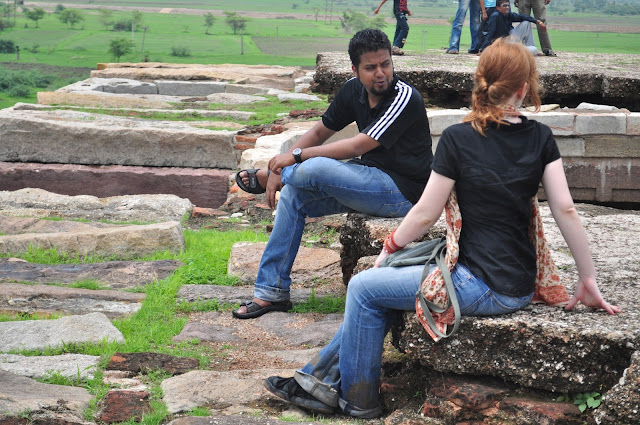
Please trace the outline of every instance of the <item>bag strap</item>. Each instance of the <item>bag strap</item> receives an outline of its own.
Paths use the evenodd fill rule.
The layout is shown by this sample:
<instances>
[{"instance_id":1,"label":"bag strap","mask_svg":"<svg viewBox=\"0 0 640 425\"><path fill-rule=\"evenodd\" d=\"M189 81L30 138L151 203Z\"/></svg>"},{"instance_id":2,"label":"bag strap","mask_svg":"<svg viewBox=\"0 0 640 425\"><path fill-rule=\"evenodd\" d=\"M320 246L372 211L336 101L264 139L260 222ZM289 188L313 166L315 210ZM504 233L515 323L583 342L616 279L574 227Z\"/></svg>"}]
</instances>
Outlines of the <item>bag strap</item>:
<instances>
[{"instance_id":1,"label":"bag strap","mask_svg":"<svg viewBox=\"0 0 640 425\"><path fill-rule=\"evenodd\" d=\"M445 258L446 252L446 241L442 241L433 251L432 256L435 256L437 266L438 266L443 277L448 296L448 304L444 309L435 304L425 299L420 287L418 293L419 301L423 310L425 318L430 328L434 334L442 338L446 338L454 334L458 329L461 319L461 314L450 272L446 264ZM444 313L449 307L453 307L454 311L454 325L451 331L447 333L440 332L431 313ZM429 274L429 264L427 263L423 272L422 283Z\"/></svg>"}]
</instances>

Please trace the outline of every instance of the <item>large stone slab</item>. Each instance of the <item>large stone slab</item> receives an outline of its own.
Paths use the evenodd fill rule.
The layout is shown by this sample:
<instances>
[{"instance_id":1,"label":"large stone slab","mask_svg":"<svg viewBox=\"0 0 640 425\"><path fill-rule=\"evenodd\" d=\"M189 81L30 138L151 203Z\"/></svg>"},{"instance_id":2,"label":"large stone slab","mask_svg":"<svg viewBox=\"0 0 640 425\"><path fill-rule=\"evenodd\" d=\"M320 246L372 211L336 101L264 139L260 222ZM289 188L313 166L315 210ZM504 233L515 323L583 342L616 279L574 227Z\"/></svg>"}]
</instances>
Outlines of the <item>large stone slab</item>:
<instances>
[{"instance_id":1,"label":"large stone slab","mask_svg":"<svg viewBox=\"0 0 640 425\"><path fill-rule=\"evenodd\" d=\"M257 370L239 370L228 372L222 372L198 370L164 380L161 385L164 396L163 400L167 406L168 412L174 414L188 411L198 406L214 406L223 412L225 408L240 405L249 407L250 403L254 402L264 397L268 393L263 387L262 382L266 377L274 375L283 376L293 376L293 370L269 369L259 369Z\"/></svg>"},{"instance_id":2,"label":"large stone slab","mask_svg":"<svg viewBox=\"0 0 640 425\"><path fill-rule=\"evenodd\" d=\"M630 367L626 369L619 383L604 395L602 399L602 405L594 412L593 416L596 422L600 424L617 424L633 425L637 424L640 417L640 351L636 351L632 357L632 361Z\"/></svg>"},{"instance_id":3,"label":"large stone slab","mask_svg":"<svg viewBox=\"0 0 640 425\"><path fill-rule=\"evenodd\" d=\"M226 88L226 83L214 81L186 81L164 80L156 80L155 84L160 95L180 96L207 96L214 93L224 93Z\"/></svg>"},{"instance_id":4,"label":"large stone slab","mask_svg":"<svg viewBox=\"0 0 640 425\"><path fill-rule=\"evenodd\" d=\"M124 338L120 332L103 313L91 313L86 315L65 317L54 320L34 320L7 322L0 322L0 352L8 352L14 350L41 350L47 347L58 347L64 344L79 343L96 343L106 340L110 342L124 342Z\"/></svg>"},{"instance_id":5,"label":"large stone slab","mask_svg":"<svg viewBox=\"0 0 640 425\"><path fill-rule=\"evenodd\" d=\"M122 165L166 167L220 168L235 169L237 165L233 144L234 132L223 130L215 131L198 128L175 121L138 120L74 111L57 110L51 111L21 111L5 109L0 112L0 161L58 163L93 165Z\"/></svg>"},{"instance_id":6,"label":"large stone slab","mask_svg":"<svg viewBox=\"0 0 640 425\"><path fill-rule=\"evenodd\" d=\"M132 221L146 223L168 221L179 221L192 210L193 204L187 199L180 198L174 195L150 195L118 196L103 198L87 195L70 196L57 194L40 189L27 188L14 191L0 191L0 213L7 216L32 217L50 217L98 221L102 220L118 222L128 222ZM95 223L91 226L97 227Z\"/></svg>"},{"instance_id":7,"label":"large stone slab","mask_svg":"<svg viewBox=\"0 0 640 425\"><path fill-rule=\"evenodd\" d=\"M66 354L54 356L27 356L8 354L0 354L0 369L18 375L36 379L48 377L52 374L57 374L72 379L92 379L100 361L100 357L80 354Z\"/></svg>"},{"instance_id":8,"label":"large stone slab","mask_svg":"<svg viewBox=\"0 0 640 425\"><path fill-rule=\"evenodd\" d=\"M93 397L86 389L59 385L43 384L31 379L0 370L0 415L17 416L26 412L39 412L43 411L69 413L81 418L85 409L89 407L89 402Z\"/></svg>"},{"instance_id":9,"label":"large stone slab","mask_svg":"<svg viewBox=\"0 0 640 425\"><path fill-rule=\"evenodd\" d=\"M547 103L578 104L584 101L614 105L636 111L640 109L640 55L563 52L552 60L544 57L536 59L541 84L545 92L543 100ZM428 50L417 55L409 55L394 57L395 70L399 77L416 87L431 104L448 107L468 106L473 85L473 74L478 62L478 57L471 55L448 55L442 50ZM331 94L336 92L340 86L352 76L350 60L346 52L323 52L318 54L314 90L322 93Z\"/></svg>"},{"instance_id":10,"label":"large stone slab","mask_svg":"<svg viewBox=\"0 0 640 425\"><path fill-rule=\"evenodd\" d=\"M198 81L206 80L219 81L225 81L240 84L256 85L287 90L293 90L295 83L295 79L304 75L305 71L298 67L275 66L269 65L248 65L228 64L210 65L154 63L110 63L98 64L95 70L91 72L91 77L108 78L128 78L138 80L165 80Z\"/></svg>"},{"instance_id":11,"label":"large stone slab","mask_svg":"<svg viewBox=\"0 0 640 425\"><path fill-rule=\"evenodd\" d=\"M640 213L596 206L578 205L582 221L587 233L598 276L599 286L604 298L622 308L622 314L611 316L601 311L592 311L582 306L569 313L559 308L534 305L513 314L488 318L464 318L456 335L434 344L410 312L405 315L405 328L397 343L411 358L437 370L460 374L493 375L524 386L560 392L602 391L611 388L621 378L623 371L631 364L631 356L640 346L640 284L637 278L640 274L640 264L637 260L637 247L640 243ZM545 233L562 281L572 294L577 277L576 269L567 247L547 207L543 205L541 209L545 226Z\"/></svg>"},{"instance_id":12,"label":"large stone slab","mask_svg":"<svg viewBox=\"0 0 640 425\"><path fill-rule=\"evenodd\" d=\"M141 261L112 261L100 263L78 264L63 264L53 265L32 263L16 258L0 258L0 282L5 283L13 282L69 284L81 281L94 280L101 286L116 289L138 288L170 276L183 263L173 260Z\"/></svg>"},{"instance_id":13,"label":"large stone slab","mask_svg":"<svg viewBox=\"0 0 640 425\"><path fill-rule=\"evenodd\" d=\"M340 281L342 277L340 266L340 254L334 250L323 248L309 248L301 246L294 262L291 274L292 281L299 283L310 283L320 281ZM228 274L237 277L246 284L255 284L259 265L266 243L259 243L237 242L232 248L228 264Z\"/></svg>"},{"instance_id":14,"label":"large stone slab","mask_svg":"<svg viewBox=\"0 0 640 425\"><path fill-rule=\"evenodd\" d=\"M126 166L116 165L93 166L65 164L17 163L0 162L0 190L14 191L26 188L37 188L65 195L89 195L101 197L148 194L170 194L188 200L193 204L201 207L216 208L225 202L227 195L229 170L196 168L154 167Z\"/></svg>"},{"instance_id":15,"label":"large stone slab","mask_svg":"<svg viewBox=\"0 0 640 425\"><path fill-rule=\"evenodd\" d=\"M56 249L62 253L82 256L93 255L115 259L126 259L143 257L164 250L175 252L179 252L184 249L185 244L181 226L179 222L167 222L158 224L140 225L126 225L101 229L71 232L27 234L0 236L0 253L16 253L27 252L30 247L46 249Z\"/></svg>"},{"instance_id":16,"label":"large stone slab","mask_svg":"<svg viewBox=\"0 0 640 425\"><path fill-rule=\"evenodd\" d=\"M62 91L48 92L42 91L37 93L37 103L44 105L72 105L85 107L98 108L104 107L111 108L116 108L120 107L129 108L144 108L173 109L174 107L170 102L180 100L176 99L170 99L156 95L150 96L144 96L129 94L115 94L96 91L92 92L66 92Z\"/></svg>"},{"instance_id":17,"label":"large stone slab","mask_svg":"<svg viewBox=\"0 0 640 425\"><path fill-rule=\"evenodd\" d=\"M109 290L93 290L41 285L30 285L6 283L0 283L0 311L32 313L36 312L49 314L60 313L67 315L79 315L94 312L100 312L111 318L124 317L135 313L140 309L146 294Z\"/></svg>"}]
</instances>

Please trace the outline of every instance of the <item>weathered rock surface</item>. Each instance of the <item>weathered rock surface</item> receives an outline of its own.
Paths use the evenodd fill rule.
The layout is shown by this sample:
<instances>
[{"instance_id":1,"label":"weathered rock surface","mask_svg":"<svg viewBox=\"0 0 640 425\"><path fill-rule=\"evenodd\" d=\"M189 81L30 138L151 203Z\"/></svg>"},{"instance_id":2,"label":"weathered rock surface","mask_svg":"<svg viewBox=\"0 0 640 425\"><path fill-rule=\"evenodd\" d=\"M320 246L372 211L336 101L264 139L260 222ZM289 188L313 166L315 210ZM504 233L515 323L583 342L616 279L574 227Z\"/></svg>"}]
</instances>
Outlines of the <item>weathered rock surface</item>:
<instances>
[{"instance_id":1,"label":"weathered rock surface","mask_svg":"<svg viewBox=\"0 0 640 425\"><path fill-rule=\"evenodd\" d=\"M99 285L115 289L124 289L141 287L170 276L183 263L173 260L141 261L112 261L100 263L80 264L64 264L54 265L30 263L24 260L15 258L0 258L0 283L14 282L69 284L84 280L95 280Z\"/></svg>"},{"instance_id":2,"label":"weathered rock surface","mask_svg":"<svg viewBox=\"0 0 640 425\"><path fill-rule=\"evenodd\" d=\"M25 188L37 188L63 195L89 195L101 198L130 195L149 195L170 194L202 207L217 208L225 202L227 195L229 170L223 170L199 168L151 167L112 165L90 165L0 162L0 191L15 191Z\"/></svg>"},{"instance_id":3,"label":"weathered rock surface","mask_svg":"<svg viewBox=\"0 0 640 425\"><path fill-rule=\"evenodd\" d=\"M125 371L135 373L146 372L160 369L171 375L182 374L198 367L198 359L190 357L180 357L159 353L142 352L140 353L115 353L106 368L108 370L114 370Z\"/></svg>"},{"instance_id":4,"label":"weathered rock surface","mask_svg":"<svg viewBox=\"0 0 640 425\"><path fill-rule=\"evenodd\" d=\"M308 248L301 246L294 262L291 275L292 281L299 283L311 283L315 281L326 281L341 280L342 276L339 265L340 261L340 254L334 250L323 248ZM266 243L254 243L240 242L233 245L228 264L228 274L237 277L247 284L253 284L256 280L258 268Z\"/></svg>"},{"instance_id":5,"label":"weathered rock surface","mask_svg":"<svg viewBox=\"0 0 640 425\"><path fill-rule=\"evenodd\" d=\"M120 332L103 313L91 313L86 315L65 317L54 320L33 320L10 322L0 322L0 352L8 352L12 350L41 350L47 347L55 348L64 344L79 343L97 343L103 340L119 342L124 342L124 338Z\"/></svg>"},{"instance_id":6,"label":"weathered rock surface","mask_svg":"<svg viewBox=\"0 0 640 425\"><path fill-rule=\"evenodd\" d=\"M227 408L237 407L238 405L247 406L252 402L263 398L268 392L262 388L262 382L264 378L272 375L285 376L293 376L293 370L282 370L278 369L268 370L239 370L228 372L221 372L201 370L196 370L164 380L161 385L163 393L163 399L170 413L176 413L185 412L199 406L211 406L222 412ZM248 411L252 410L247 407Z\"/></svg>"},{"instance_id":7,"label":"weathered rock surface","mask_svg":"<svg viewBox=\"0 0 640 425\"><path fill-rule=\"evenodd\" d=\"M102 401L102 406L98 413L95 415L98 420L105 423L110 423L125 422L131 420L140 421L144 415L152 410L149 399L150 394L146 391L124 390L118 389L116 390L111 390L107 393Z\"/></svg>"},{"instance_id":8,"label":"weathered rock surface","mask_svg":"<svg viewBox=\"0 0 640 425\"><path fill-rule=\"evenodd\" d=\"M280 312L276 312L264 315L255 320L255 325L276 336L286 341L291 346L323 347L331 340L342 323L343 318L343 314L330 314L320 318L316 318L309 315L296 315Z\"/></svg>"},{"instance_id":9,"label":"weathered rock surface","mask_svg":"<svg viewBox=\"0 0 640 425\"><path fill-rule=\"evenodd\" d=\"M223 130L217 131L197 128L175 121L140 120L67 110L37 111L18 111L6 109L0 111L0 161L80 164L87 165L117 165L235 169L237 164L233 147L233 136L235 132Z\"/></svg>"},{"instance_id":10,"label":"weathered rock surface","mask_svg":"<svg viewBox=\"0 0 640 425\"><path fill-rule=\"evenodd\" d=\"M636 351L632 356L629 368L625 370L623 376L617 384L610 389L602 398L602 404L594 413L593 417L597 424L632 424L637 423L640 418L640 351Z\"/></svg>"},{"instance_id":11,"label":"weathered rock surface","mask_svg":"<svg viewBox=\"0 0 640 425\"><path fill-rule=\"evenodd\" d=\"M570 103L575 106L581 102L612 104L632 110L640 110L640 55L561 52L563 53L552 61L542 57L536 60L540 77L540 81L546 93L544 99L545 103ZM416 87L431 104L448 107L468 106L473 83L473 74L478 62L478 57L471 55L448 55L442 50L429 50L418 55L409 55L394 57L395 70L399 77ZM352 75L350 62L346 52L323 52L318 55L315 77L316 91L329 94L334 93Z\"/></svg>"},{"instance_id":12,"label":"weathered rock surface","mask_svg":"<svg viewBox=\"0 0 640 425\"><path fill-rule=\"evenodd\" d=\"M151 63L106 63L97 65L97 70L91 71L91 77L106 78L127 78L137 80L170 80L193 81L209 80L218 81L229 81L236 84L256 85L287 90L293 90L295 83L295 79L302 76L306 73L299 67L224 64L218 65Z\"/></svg>"},{"instance_id":13,"label":"weathered rock surface","mask_svg":"<svg viewBox=\"0 0 640 425\"><path fill-rule=\"evenodd\" d=\"M32 313L36 312L48 314L62 313L63 314L80 315L95 312L100 312L111 318L124 317L136 313L141 307L146 294L107 290L91 290L42 285L32 285L5 283L0 283L0 311Z\"/></svg>"},{"instance_id":14,"label":"weathered rock surface","mask_svg":"<svg viewBox=\"0 0 640 425\"><path fill-rule=\"evenodd\" d=\"M99 92L72 92L58 91L50 92L42 91L37 93L37 100L38 104L47 105L70 105L94 108L116 108L120 107L129 108L160 109L172 109L175 107L169 102L176 102L180 100L174 97L151 95L118 94Z\"/></svg>"},{"instance_id":15,"label":"weathered rock surface","mask_svg":"<svg viewBox=\"0 0 640 425\"><path fill-rule=\"evenodd\" d=\"M82 256L93 255L118 259L139 258L163 250L178 252L184 249L184 239L180 222L167 222L147 225L128 225L83 231L52 233L36 233L0 236L0 253L16 253L27 252L30 246L45 249L57 249L58 252Z\"/></svg>"},{"instance_id":16,"label":"weathered rock surface","mask_svg":"<svg viewBox=\"0 0 640 425\"><path fill-rule=\"evenodd\" d=\"M70 196L53 193L40 189L27 188L14 191L0 191L0 211L2 215L24 217L53 217L71 219L83 219L98 222L102 220L120 222L127 222L131 221L147 223L152 222L179 221L193 209L193 204L188 200L172 195L152 195L118 196L103 198L87 195Z\"/></svg>"},{"instance_id":17,"label":"weathered rock surface","mask_svg":"<svg viewBox=\"0 0 640 425\"><path fill-rule=\"evenodd\" d=\"M82 417L83 410L88 407L92 397L86 389L82 388L57 385L43 384L31 379L0 370L0 411L2 415L17 416L26 411L39 412L51 412L70 413L75 416Z\"/></svg>"},{"instance_id":18,"label":"weathered rock surface","mask_svg":"<svg viewBox=\"0 0 640 425\"><path fill-rule=\"evenodd\" d=\"M238 304L243 301L253 299L254 290L254 286L243 286L243 287L202 284L187 284L180 287L177 298L179 303L184 302L189 302L204 301L214 299L221 303ZM293 304L306 302L312 294L311 289L299 288L290 290L290 298Z\"/></svg>"},{"instance_id":19,"label":"weathered rock surface","mask_svg":"<svg viewBox=\"0 0 640 425\"><path fill-rule=\"evenodd\" d=\"M280 420L275 418L244 415L229 415L219 416L214 416L201 417L191 416L186 416L175 419L168 424L171 425L209 425L213 424L218 425L314 425L324 423L320 422L307 420L301 417L301 421Z\"/></svg>"},{"instance_id":20,"label":"weathered rock surface","mask_svg":"<svg viewBox=\"0 0 640 425\"><path fill-rule=\"evenodd\" d=\"M101 357L81 354L66 354L54 356L27 356L8 354L0 354L0 369L14 374L31 378L43 378L48 376L53 373L72 379L94 378L93 377Z\"/></svg>"},{"instance_id":21,"label":"weathered rock surface","mask_svg":"<svg viewBox=\"0 0 640 425\"><path fill-rule=\"evenodd\" d=\"M397 343L413 358L437 370L463 374L492 375L526 386L560 392L574 392L597 391L610 388L618 381L631 362L631 356L640 346L640 301L638 297L640 289L637 277L640 273L640 266L634 253L640 241L640 214L636 211L621 211L603 207L578 205L582 220L588 235L598 274L599 285L604 298L621 307L624 313L613 316L579 307L570 313L558 308L537 305L532 305L521 311L509 315L487 318L464 318L456 335L434 344L414 318L413 312L405 315L405 328ZM558 228L554 225L548 208L543 205L542 211L546 237L563 282L571 294L577 277L575 267Z\"/></svg>"}]
</instances>

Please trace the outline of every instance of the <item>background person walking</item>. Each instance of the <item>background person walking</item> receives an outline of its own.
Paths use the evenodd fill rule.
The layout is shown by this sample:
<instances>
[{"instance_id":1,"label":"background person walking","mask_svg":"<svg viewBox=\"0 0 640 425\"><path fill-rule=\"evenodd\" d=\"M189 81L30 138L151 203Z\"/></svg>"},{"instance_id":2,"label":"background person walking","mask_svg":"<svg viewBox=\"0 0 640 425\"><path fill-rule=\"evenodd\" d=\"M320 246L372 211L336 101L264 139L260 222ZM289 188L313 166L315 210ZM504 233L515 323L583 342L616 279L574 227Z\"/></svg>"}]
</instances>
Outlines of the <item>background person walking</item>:
<instances>
[{"instance_id":1,"label":"background person walking","mask_svg":"<svg viewBox=\"0 0 640 425\"><path fill-rule=\"evenodd\" d=\"M394 0L393 11L396 18L396 27L395 34L393 38L392 49L392 54L397 55L402 55L405 53L402 49L405 45L409 30L409 26L407 22L407 15L410 16L413 14L409 11L407 4L407 0ZM379 6L374 10L374 15L378 14L382 5L388 0L382 0Z\"/></svg>"}]
</instances>

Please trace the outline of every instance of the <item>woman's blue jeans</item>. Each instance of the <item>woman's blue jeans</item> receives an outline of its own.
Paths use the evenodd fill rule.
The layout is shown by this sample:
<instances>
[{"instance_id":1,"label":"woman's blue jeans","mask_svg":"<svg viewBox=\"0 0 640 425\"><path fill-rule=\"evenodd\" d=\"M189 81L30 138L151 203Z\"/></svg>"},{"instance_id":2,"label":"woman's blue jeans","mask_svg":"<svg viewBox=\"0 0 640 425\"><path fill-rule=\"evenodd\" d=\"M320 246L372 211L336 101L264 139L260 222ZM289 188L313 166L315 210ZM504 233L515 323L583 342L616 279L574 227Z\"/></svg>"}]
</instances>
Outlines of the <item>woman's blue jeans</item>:
<instances>
[{"instance_id":1,"label":"woman's blue jeans","mask_svg":"<svg viewBox=\"0 0 640 425\"><path fill-rule=\"evenodd\" d=\"M403 48L409 31L409 27L406 14L403 12L395 14L396 20L396 27L394 36L393 41L393 46L397 46L399 48Z\"/></svg>"},{"instance_id":2,"label":"woman's blue jeans","mask_svg":"<svg viewBox=\"0 0 640 425\"><path fill-rule=\"evenodd\" d=\"M475 52L479 49L478 42L478 33L481 21L480 10L480 6L477 0L459 0L457 12L453 22L450 38L449 50L454 50L459 51L460 38L464 21L468 10L470 10L470 24L471 46L468 51Z\"/></svg>"},{"instance_id":3,"label":"woman's blue jeans","mask_svg":"<svg viewBox=\"0 0 640 425\"><path fill-rule=\"evenodd\" d=\"M354 416L368 418L378 416L381 412L378 395L381 381L381 366L384 338L398 312L402 310L415 310L415 298L420 285L424 266L409 266L396 268L390 267L368 269L351 278L348 288L344 321L331 342L300 370L296 371L294 377L304 390L328 405L340 408L344 413ZM453 269L452 278L462 315L470 316L498 315L515 311L529 304L533 294L519 298L506 296L493 292L482 280L475 277L463 265L459 264Z\"/></svg>"},{"instance_id":4,"label":"woman's blue jeans","mask_svg":"<svg viewBox=\"0 0 640 425\"><path fill-rule=\"evenodd\" d=\"M306 217L318 217L337 213L360 212L375 216L388 217L401 217L407 214L412 205L399 190L389 175L377 168L343 162L329 158L317 157L283 169L281 174L283 185L278 203L272 232L263 254L256 278L254 296L260 299L273 302L290 300L290 274L302 237Z\"/></svg>"}]
</instances>

